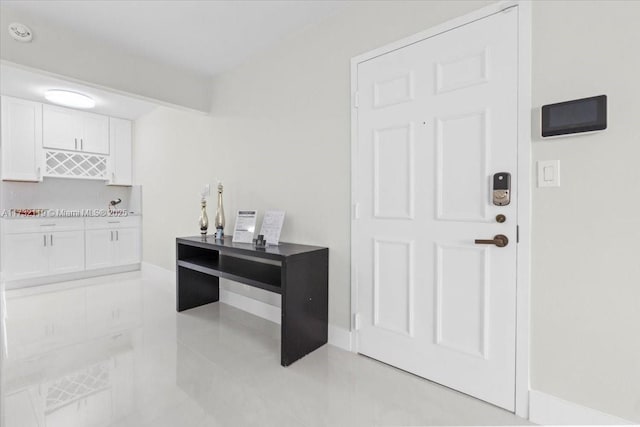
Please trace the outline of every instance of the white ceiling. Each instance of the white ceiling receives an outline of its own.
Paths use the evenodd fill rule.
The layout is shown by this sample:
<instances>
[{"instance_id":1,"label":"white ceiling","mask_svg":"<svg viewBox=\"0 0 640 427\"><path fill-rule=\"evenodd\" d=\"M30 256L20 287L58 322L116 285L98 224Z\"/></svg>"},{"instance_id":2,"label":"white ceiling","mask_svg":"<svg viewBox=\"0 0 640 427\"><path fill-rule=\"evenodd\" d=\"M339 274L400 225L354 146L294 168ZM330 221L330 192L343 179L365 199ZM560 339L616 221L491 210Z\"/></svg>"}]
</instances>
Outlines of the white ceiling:
<instances>
[{"instance_id":1,"label":"white ceiling","mask_svg":"<svg viewBox=\"0 0 640 427\"><path fill-rule=\"evenodd\" d=\"M33 15L45 18L49 22L108 43L149 59L206 74L212 75L238 65L257 53L284 38L335 13L350 2L339 1L179 1L13 1L2 0L2 5L20 12L24 16Z\"/></svg>"},{"instance_id":2,"label":"white ceiling","mask_svg":"<svg viewBox=\"0 0 640 427\"><path fill-rule=\"evenodd\" d=\"M156 108L158 104L126 95L119 94L112 91L71 81L60 77L5 64L0 64L0 94L41 102L47 102L44 97L44 92L49 89L64 89L89 95L96 101L96 107L87 111L134 120Z\"/></svg>"}]
</instances>

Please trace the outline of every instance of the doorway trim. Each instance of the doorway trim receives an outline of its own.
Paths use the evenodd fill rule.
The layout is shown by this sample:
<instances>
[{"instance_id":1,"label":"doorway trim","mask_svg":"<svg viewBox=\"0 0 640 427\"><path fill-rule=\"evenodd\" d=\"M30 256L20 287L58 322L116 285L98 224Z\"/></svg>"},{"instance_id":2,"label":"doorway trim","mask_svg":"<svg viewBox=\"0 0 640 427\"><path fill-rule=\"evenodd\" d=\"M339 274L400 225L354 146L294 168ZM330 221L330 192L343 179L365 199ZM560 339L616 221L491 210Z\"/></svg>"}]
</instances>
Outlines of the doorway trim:
<instances>
[{"instance_id":1,"label":"doorway trim","mask_svg":"<svg viewBox=\"0 0 640 427\"><path fill-rule=\"evenodd\" d=\"M358 64L489 16L516 7L518 11L518 142L518 192L517 209L519 232L519 239L516 260L517 277L516 282L516 337L515 414L524 418L529 418L530 363L529 358L530 334L530 246L531 224L531 73L531 3L527 0L511 0L496 3L443 23L424 31L351 58L351 243L351 349L357 352L358 302L357 266L354 262L357 252L354 223L358 217L356 178L357 174L358 110L358 78L357 74Z\"/></svg>"}]
</instances>

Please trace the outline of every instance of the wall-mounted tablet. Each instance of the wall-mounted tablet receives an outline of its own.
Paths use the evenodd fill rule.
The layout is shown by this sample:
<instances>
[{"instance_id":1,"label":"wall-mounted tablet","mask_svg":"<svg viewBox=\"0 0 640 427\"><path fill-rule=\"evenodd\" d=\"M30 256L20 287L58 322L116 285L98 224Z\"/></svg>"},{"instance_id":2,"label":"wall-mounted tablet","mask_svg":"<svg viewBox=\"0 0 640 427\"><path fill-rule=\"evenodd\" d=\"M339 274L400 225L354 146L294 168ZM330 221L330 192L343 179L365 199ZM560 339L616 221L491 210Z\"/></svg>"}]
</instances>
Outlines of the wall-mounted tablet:
<instances>
[{"instance_id":1,"label":"wall-mounted tablet","mask_svg":"<svg viewBox=\"0 0 640 427\"><path fill-rule=\"evenodd\" d=\"M566 135L603 130L607 128L607 99L606 95L602 95L593 97L546 105L542 107L542 137L548 137Z\"/></svg>"}]
</instances>

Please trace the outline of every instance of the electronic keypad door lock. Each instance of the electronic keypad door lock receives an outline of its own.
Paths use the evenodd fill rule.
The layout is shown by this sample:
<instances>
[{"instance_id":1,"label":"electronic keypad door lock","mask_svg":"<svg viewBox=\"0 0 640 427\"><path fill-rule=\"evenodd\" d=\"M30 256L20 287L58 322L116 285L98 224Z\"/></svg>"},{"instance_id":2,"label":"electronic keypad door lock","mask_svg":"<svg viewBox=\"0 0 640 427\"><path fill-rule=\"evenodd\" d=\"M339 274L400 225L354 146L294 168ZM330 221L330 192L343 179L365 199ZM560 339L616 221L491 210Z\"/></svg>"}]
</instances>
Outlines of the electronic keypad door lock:
<instances>
[{"instance_id":1,"label":"electronic keypad door lock","mask_svg":"<svg viewBox=\"0 0 640 427\"><path fill-rule=\"evenodd\" d=\"M511 184L510 180L511 176L509 172L502 172L494 174L493 179L493 195L492 199L494 205L501 206L505 206L510 204L510 190Z\"/></svg>"}]
</instances>

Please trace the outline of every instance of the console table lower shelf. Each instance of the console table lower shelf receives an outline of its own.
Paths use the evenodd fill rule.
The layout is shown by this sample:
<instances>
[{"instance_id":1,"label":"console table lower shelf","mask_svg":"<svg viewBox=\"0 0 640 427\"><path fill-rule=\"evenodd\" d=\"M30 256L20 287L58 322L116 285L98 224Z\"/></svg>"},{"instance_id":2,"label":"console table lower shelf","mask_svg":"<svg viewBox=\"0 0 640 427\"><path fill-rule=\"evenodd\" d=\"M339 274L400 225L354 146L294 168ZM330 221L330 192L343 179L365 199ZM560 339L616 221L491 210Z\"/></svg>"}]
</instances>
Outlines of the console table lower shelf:
<instances>
[{"instance_id":1,"label":"console table lower shelf","mask_svg":"<svg viewBox=\"0 0 640 427\"><path fill-rule=\"evenodd\" d=\"M281 366L287 366L309 353L327 343L328 335L328 248L286 243L265 248L256 248L251 244L233 243L230 235L218 241L211 236L205 238L198 236L176 238L176 308L178 312L219 301L219 278L228 279L276 293L281 295Z\"/></svg>"}]
</instances>

